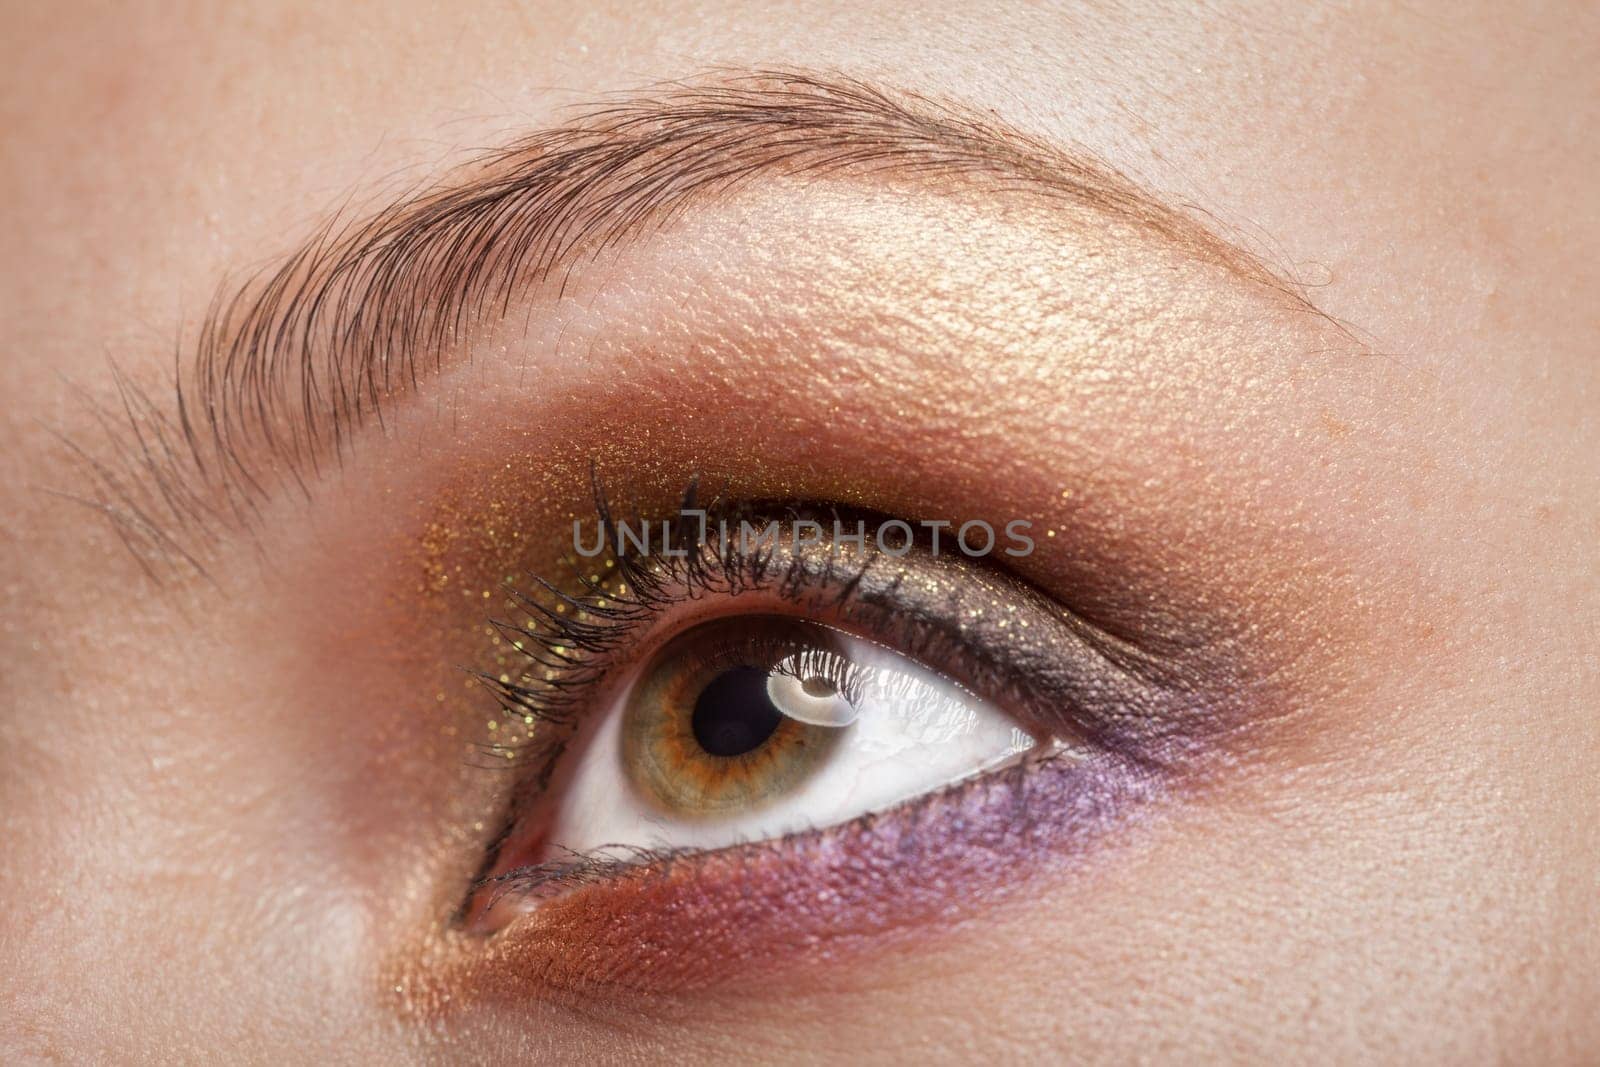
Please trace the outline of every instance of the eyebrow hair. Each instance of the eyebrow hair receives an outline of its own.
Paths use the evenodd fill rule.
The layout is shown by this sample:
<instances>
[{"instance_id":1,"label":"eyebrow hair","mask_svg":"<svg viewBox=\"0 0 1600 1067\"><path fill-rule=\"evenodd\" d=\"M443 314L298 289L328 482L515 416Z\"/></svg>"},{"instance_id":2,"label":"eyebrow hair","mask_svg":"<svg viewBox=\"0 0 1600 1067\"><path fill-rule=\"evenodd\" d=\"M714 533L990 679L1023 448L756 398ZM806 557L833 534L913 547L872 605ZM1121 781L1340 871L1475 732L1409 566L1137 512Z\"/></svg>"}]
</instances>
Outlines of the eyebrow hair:
<instances>
[{"instance_id":1,"label":"eyebrow hair","mask_svg":"<svg viewBox=\"0 0 1600 1067\"><path fill-rule=\"evenodd\" d=\"M270 271L218 291L193 346L177 353L170 400L160 403L113 366L116 405L95 405L97 422L118 447L101 454L62 438L91 479L89 494L67 494L103 514L153 578L163 563L183 563L204 574L204 551L225 532L254 524L261 500L284 482L309 495L309 479L396 396L410 391L478 326L539 285L560 285L585 256L657 231L694 202L734 191L762 177L876 176L914 181L936 191L960 185L1022 190L1117 220L1314 310L1299 287L1180 209L1166 204L1096 157L1046 142L959 107L849 78L790 71L753 71L676 84L589 108L561 126L537 132L472 161L434 185L353 222L333 218Z\"/></svg>"}]
</instances>

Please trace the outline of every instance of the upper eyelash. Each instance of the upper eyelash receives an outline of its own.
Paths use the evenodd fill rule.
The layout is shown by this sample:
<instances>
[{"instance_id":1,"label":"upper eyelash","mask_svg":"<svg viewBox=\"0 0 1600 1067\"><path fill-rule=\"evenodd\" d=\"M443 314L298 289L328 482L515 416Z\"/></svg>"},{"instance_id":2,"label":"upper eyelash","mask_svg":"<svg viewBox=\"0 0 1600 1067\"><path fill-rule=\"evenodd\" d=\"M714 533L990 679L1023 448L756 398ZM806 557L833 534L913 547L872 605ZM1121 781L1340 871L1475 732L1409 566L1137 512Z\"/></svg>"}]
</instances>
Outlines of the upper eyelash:
<instances>
[{"instance_id":1,"label":"upper eyelash","mask_svg":"<svg viewBox=\"0 0 1600 1067\"><path fill-rule=\"evenodd\" d=\"M807 558L797 553L778 564L776 546L764 545L751 552L739 552L729 543L720 554L694 550L682 556L611 551L597 562L605 574L572 565L572 591L537 575L530 591L507 586L506 596L527 621L491 620L492 627L528 662L521 678L472 671L508 715L525 723L572 727L583 705L583 694L607 672L609 656L669 606L713 593L725 595L765 588L785 599L795 599L802 589L817 581L837 584L836 605L848 601L871 560L840 573L831 566L819 576L810 573ZM751 502L725 503L718 497L703 506L711 521L737 522L782 511L796 516L822 509L839 515L839 509L796 502L768 505ZM591 473L594 507L609 546L621 543L614 535L617 525L599 475ZM683 493L678 517L670 521L667 544L681 544L689 527L682 514L699 504L699 482L696 476ZM502 755L512 747L500 739L486 748ZM547 746L535 746L541 758L553 757ZM494 764L517 766L515 759Z\"/></svg>"},{"instance_id":2,"label":"upper eyelash","mask_svg":"<svg viewBox=\"0 0 1600 1067\"><path fill-rule=\"evenodd\" d=\"M528 740L519 744L503 738L477 747L492 767L522 774L467 896L503 878L489 878L528 794L544 794L584 709L586 693L611 669L610 656L663 611L686 598L762 588L791 599L813 580L798 553L774 571L776 548L768 545L743 554L727 546L719 557L699 551L673 557L610 552L598 564L610 572L604 579L573 562L570 577L575 593L535 574L531 591L505 587L509 602L523 611L526 623L491 619L491 624L530 665L521 678L536 670L543 676L530 685L518 678L479 671L470 672L493 696L511 722L528 726ZM657 851L628 857L579 855L552 865L536 879L541 885L596 880L606 871L671 861L676 855ZM735 521L782 511L795 515L840 509L795 502L769 506L753 502L725 503L717 497L704 505L709 519ZM846 574L836 574L831 561L819 580L838 582L835 606L848 602L871 563L870 558ZM617 524L598 474L590 470L594 509L610 546L622 543L612 535ZM675 544L683 535L682 513L697 506L699 481L694 476L682 496L678 517L666 542ZM500 892L515 888L508 880Z\"/></svg>"},{"instance_id":3,"label":"upper eyelash","mask_svg":"<svg viewBox=\"0 0 1600 1067\"><path fill-rule=\"evenodd\" d=\"M685 554L625 551L602 483L591 469L595 513L606 535L607 556L581 568L573 556L567 589L535 576L531 590L506 589L508 600L527 621L494 621L499 636L527 661L518 676L473 672L510 718L511 731L500 731L483 749L496 767L537 768L529 784L542 790L595 685L610 671L612 655L669 607L710 594L730 595L759 589L796 603L813 587L829 587L829 602L817 605L859 618L868 611L904 630L896 650L912 658L959 664L969 676L959 679L1015 710L1049 708L1051 716L1034 724L1054 734L1089 733L1162 761L1158 741L1177 739L1189 728L1170 715L1173 697L1190 687L1180 664L1104 630L1012 577L1004 590L987 590L1035 617L1031 649L974 642L964 609L973 606L954 594L937 603L901 587L902 572L874 575L875 554L848 561L827 545L782 553L770 542L745 552L729 540L700 540L701 524L686 517L699 503L699 479L691 479L664 543L696 546ZM709 521L771 520L778 517L840 520L885 516L825 503L729 501L716 497L701 508ZM973 579L985 571L971 560L960 562Z\"/></svg>"}]
</instances>

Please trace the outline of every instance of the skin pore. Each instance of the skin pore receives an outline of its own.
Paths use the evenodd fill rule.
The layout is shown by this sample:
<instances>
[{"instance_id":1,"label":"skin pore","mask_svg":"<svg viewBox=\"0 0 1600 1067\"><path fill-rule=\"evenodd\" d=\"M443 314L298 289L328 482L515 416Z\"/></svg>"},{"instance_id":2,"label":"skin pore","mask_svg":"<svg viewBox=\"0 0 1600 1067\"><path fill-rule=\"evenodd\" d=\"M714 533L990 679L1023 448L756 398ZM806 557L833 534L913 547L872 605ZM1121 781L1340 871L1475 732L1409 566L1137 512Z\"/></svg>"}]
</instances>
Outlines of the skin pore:
<instances>
[{"instance_id":1,"label":"skin pore","mask_svg":"<svg viewBox=\"0 0 1600 1067\"><path fill-rule=\"evenodd\" d=\"M7 14L1 361L11 399L0 418L0 583L1 901L0 1047L10 1059L271 1061L308 1044L348 1061L621 1057L1233 1059L1577 1062L1599 1048L1595 893L1597 433L1594 400L1596 15L1580 7L1423 13L1233 3L1182 13L1102 5L954 13L819 3L773 13L729 6L322 11ZM508 576L560 574L572 516L591 515L590 461L618 497L666 508L694 473L738 498L822 500L906 517L1029 518L1043 542L1013 576L1173 666L1178 721L1222 724L1136 797L1039 788L1029 816L1049 828L1015 849L930 817L908 862L827 866L827 848L689 868L682 881L586 890L491 943L452 924L508 804L508 777L469 765L494 707L459 669L511 669L488 627ZM777 67L917 94L1106 169L1205 239L1005 182L860 173L770 174L694 205L646 235L584 255L557 291L528 285L444 352L313 469L262 453L259 497L188 547L208 573L157 564L155 583L108 523L62 494L101 500L68 443L107 457L122 426L110 363L164 411L219 285L276 265L344 203L350 219L460 177L483 149L575 122L581 110Z\"/></svg>"}]
</instances>

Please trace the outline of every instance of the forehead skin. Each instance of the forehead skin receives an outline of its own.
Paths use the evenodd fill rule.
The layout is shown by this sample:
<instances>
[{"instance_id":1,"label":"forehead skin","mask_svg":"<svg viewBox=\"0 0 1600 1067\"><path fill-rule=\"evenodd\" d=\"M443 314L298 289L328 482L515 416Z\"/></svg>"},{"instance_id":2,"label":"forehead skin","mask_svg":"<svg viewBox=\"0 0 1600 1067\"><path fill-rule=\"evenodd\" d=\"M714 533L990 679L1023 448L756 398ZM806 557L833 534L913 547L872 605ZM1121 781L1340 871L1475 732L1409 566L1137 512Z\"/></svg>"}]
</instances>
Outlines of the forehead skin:
<instances>
[{"instance_id":1,"label":"forehead skin","mask_svg":"<svg viewBox=\"0 0 1600 1067\"><path fill-rule=\"evenodd\" d=\"M1222 3L1180 13L1159 5L1087 4L931 13L927 4L812 4L774 8L708 3L641 12L640 5L415 5L415 10L284 4L265 12L167 4L140 12L16 5L0 18L0 250L0 815L0 1047L23 1059L201 1058L208 1049L268 1061L285 1040L313 1041L363 1059L416 1056L417 1035L371 993L381 945L364 909L335 893L257 895L223 870L167 868L162 852L267 854L311 885L321 864L296 833L338 812L284 798L268 757L231 764L236 805L201 811L187 785L211 748L174 741L215 727L194 655L221 642L203 605L153 602L107 531L42 490L69 481L51 428L83 429L75 382L100 392L110 358L141 379L170 366L174 337L191 337L220 277L265 263L355 190L404 189L472 147L495 144L605 94L714 68L796 66L844 72L965 104L1046 139L1085 147L1169 200L1188 203L1313 286L1315 304L1428 387L1394 401L1393 435L1432 468L1397 500L1380 485L1353 487L1351 498L1401 511L1426 580L1453 591L1455 624L1428 657L1427 683L1356 695L1329 714L1394 717L1412 744L1374 748L1369 788L1334 810L1296 805L1289 784L1276 810L1215 810L1196 817L1211 851L1119 868L1096 884L1090 939L1063 898L939 948L943 985L927 984L916 952L861 961L848 997L809 996L800 1012L718 1012L715 1028L650 1031L677 1051L843 1054L880 1040L883 1018L917 1020L929 1050L1018 1055L1059 1043L1091 1058L1246 1057L1581 1061L1600 1050L1596 884L1600 684L1600 431L1596 418L1600 130L1600 13L1580 2L1526 13L1490 3L1422 9ZM551 1028L571 1053L622 1048L602 1029L566 1023ZM481 1054L518 1048L520 1034L486 1024L468 1033ZM236 721L228 745L271 743Z\"/></svg>"}]
</instances>

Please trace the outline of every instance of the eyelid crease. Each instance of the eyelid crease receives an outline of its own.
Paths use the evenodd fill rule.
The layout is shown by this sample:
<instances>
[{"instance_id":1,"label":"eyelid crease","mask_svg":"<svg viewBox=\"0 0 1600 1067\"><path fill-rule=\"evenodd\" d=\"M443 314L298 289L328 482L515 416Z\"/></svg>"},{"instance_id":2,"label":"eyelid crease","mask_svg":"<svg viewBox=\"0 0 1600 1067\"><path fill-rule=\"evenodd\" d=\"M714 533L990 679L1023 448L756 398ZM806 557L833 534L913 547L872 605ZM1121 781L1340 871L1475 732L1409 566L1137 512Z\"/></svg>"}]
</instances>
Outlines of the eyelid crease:
<instances>
[{"instance_id":1,"label":"eyelid crease","mask_svg":"<svg viewBox=\"0 0 1600 1067\"><path fill-rule=\"evenodd\" d=\"M697 199L728 192L761 176L816 177L839 174L912 181L937 191L955 182L1036 194L1061 209L1088 209L1133 225L1194 257L1211 261L1314 310L1296 284L1086 152L1050 144L955 106L846 77L776 70L729 73L607 103L472 162L439 184L357 221L334 218L277 267L215 297L193 351L177 355L171 408L118 376L119 411L101 422L114 447L108 455L73 446L91 488L83 501L111 520L125 543L152 569L201 569L207 548L257 520L259 503L285 481L305 492L326 459L344 454L356 429L442 364L445 351L532 286L563 283L584 256L655 231Z\"/></svg>"}]
</instances>

